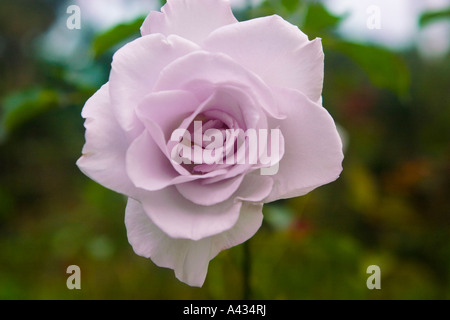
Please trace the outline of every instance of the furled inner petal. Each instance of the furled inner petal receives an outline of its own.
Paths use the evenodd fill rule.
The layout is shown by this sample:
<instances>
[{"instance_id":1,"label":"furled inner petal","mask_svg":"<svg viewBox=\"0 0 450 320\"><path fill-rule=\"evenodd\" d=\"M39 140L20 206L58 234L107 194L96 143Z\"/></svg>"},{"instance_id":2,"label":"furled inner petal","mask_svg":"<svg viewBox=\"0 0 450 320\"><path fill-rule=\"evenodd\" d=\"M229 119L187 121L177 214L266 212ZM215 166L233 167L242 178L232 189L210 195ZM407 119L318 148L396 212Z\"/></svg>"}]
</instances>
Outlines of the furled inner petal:
<instances>
[{"instance_id":1,"label":"furled inner petal","mask_svg":"<svg viewBox=\"0 0 450 320\"><path fill-rule=\"evenodd\" d=\"M231 84L238 88L244 89L251 93L253 98L259 107L266 111L270 115L275 118L282 119L284 116L273 98L270 88L257 76L231 59L226 55L219 53L212 53L201 51L197 51L178 59L162 70L154 88L155 91L165 90L184 89L189 88L191 92L196 89L199 89L193 93L200 95L204 94L202 86L205 82L215 85L224 85Z\"/></svg>"},{"instance_id":2,"label":"furled inner petal","mask_svg":"<svg viewBox=\"0 0 450 320\"><path fill-rule=\"evenodd\" d=\"M195 179L197 177L186 175L180 175L173 167L170 162L157 145L151 136L148 131L144 131L138 138L136 138L127 151L126 162L127 174L136 187L151 191L159 190L173 184L187 182Z\"/></svg>"},{"instance_id":3,"label":"furled inner petal","mask_svg":"<svg viewBox=\"0 0 450 320\"><path fill-rule=\"evenodd\" d=\"M184 171L178 170L182 174L189 172L193 174L208 174L218 170L222 173L213 177L215 182L234 177L250 169L252 164L248 162L236 165L237 156L233 156L237 150L235 144L237 137L233 132L244 133L247 129L255 130L267 127L267 119L264 113L256 104L250 96L241 89L230 84L216 85L205 83L201 94L196 97L200 99L207 99L190 116L183 120L178 129L185 130L185 135L178 141L168 141L167 148L169 154L175 153L179 158L178 163L182 162ZM207 162L204 156L208 150L212 150L213 161ZM208 141L209 136L218 134L220 136ZM195 91L189 84L185 90ZM217 146L217 138L223 143ZM208 176L204 183L211 178Z\"/></svg>"},{"instance_id":4,"label":"furled inner petal","mask_svg":"<svg viewBox=\"0 0 450 320\"><path fill-rule=\"evenodd\" d=\"M161 91L152 93L144 98L136 109L136 113L138 117L144 124L146 128L150 133L164 154L168 154L166 146L174 130L178 128L183 120L194 112L199 107L200 103L193 94L188 91L182 90L171 90L169 91Z\"/></svg>"}]
</instances>

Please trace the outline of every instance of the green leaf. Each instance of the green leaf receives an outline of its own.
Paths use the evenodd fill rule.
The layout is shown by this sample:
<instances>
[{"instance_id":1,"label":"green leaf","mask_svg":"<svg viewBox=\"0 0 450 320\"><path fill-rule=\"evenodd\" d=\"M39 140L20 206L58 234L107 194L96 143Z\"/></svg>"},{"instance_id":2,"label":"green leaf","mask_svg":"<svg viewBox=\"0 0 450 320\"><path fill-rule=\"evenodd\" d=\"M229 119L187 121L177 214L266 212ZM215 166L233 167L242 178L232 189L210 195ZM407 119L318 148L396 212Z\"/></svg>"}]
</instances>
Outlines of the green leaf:
<instances>
[{"instance_id":1,"label":"green leaf","mask_svg":"<svg viewBox=\"0 0 450 320\"><path fill-rule=\"evenodd\" d=\"M427 11L421 14L420 18L419 19L419 27L423 27L437 20L446 19L450 18L450 7L445 9L439 10Z\"/></svg>"},{"instance_id":2,"label":"green leaf","mask_svg":"<svg viewBox=\"0 0 450 320\"><path fill-rule=\"evenodd\" d=\"M313 3L308 6L306 15L303 24L301 28L306 34L314 36L318 36L326 30L330 28L336 27L344 17L337 16L333 15L322 5L318 3Z\"/></svg>"},{"instance_id":3,"label":"green leaf","mask_svg":"<svg viewBox=\"0 0 450 320\"><path fill-rule=\"evenodd\" d=\"M27 121L51 108L58 106L60 103L60 95L56 92L50 89L34 88L28 89L11 94L3 99L2 104L2 116L0 120L0 140L3 140L8 134Z\"/></svg>"},{"instance_id":4,"label":"green leaf","mask_svg":"<svg viewBox=\"0 0 450 320\"><path fill-rule=\"evenodd\" d=\"M401 57L390 51L381 47L370 45L365 45L342 41L325 42L328 48L342 53L350 58L364 70L372 84L380 88L389 89L404 99L408 94L410 83L410 75L408 67Z\"/></svg>"},{"instance_id":5,"label":"green leaf","mask_svg":"<svg viewBox=\"0 0 450 320\"><path fill-rule=\"evenodd\" d=\"M296 0L281 0L282 5L290 12L295 12L299 6L301 2L302 1Z\"/></svg>"},{"instance_id":6,"label":"green leaf","mask_svg":"<svg viewBox=\"0 0 450 320\"><path fill-rule=\"evenodd\" d=\"M128 23L120 24L95 37L93 41L92 47L95 57L97 57L103 54L117 45L133 37L139 36L140 28L144 21L146 17L140 17L135 20Z\"/></svg>"}]
</instances>

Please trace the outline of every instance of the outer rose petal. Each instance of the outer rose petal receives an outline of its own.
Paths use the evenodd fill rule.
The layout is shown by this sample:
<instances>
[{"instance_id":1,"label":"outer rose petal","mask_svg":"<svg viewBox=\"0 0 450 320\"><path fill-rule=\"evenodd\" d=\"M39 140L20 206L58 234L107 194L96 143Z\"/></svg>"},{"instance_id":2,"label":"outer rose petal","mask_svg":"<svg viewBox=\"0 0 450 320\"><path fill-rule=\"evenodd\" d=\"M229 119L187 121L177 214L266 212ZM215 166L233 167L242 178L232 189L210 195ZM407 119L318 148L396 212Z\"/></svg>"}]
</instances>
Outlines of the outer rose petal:
<instances>
[{"instance_id":1,"label":"outer rose petal","mask_svg":"<svg viewBox=\"0 0 450 320\"><path fill-rule=\"evenodd\" d=\"M83 154L77 162L78 166L82 172L95 181L117 192L132 196L136 193L136 188L131 182L126 172L125 161L126 151L128 147L128 142L124 133L114 117L110 104L109 89L109 84L107 83L98 90L86 103L82 112L82 116L86 119L85 123L86 131L86 142L83 148Z\"/></svg>"},{"instance_id":2,"label":"outer rose petal","mask_svg":"<svg viewBox=\"0 0 450 320\"><path fill-rule=\"evenodd\" d=\"M273 185L273 179L268 176L262 176L253 172L246 175L242 175L213 183L203 184L199 181L176 185L177 189L185 198L201 205L213 205L219 203L221 199L224 201L231 197L236 201L261 202L271 193ZM200 183L202 186L191 186L195 182ZM204 199L203 199L198 195L201 191Z\"/></svg>"},{"instance_id":3,"label":"outer rose petal","mask_svg":"<svg viewBox=\"0 0 450 320\"><path fill-rule=\"evenodd\" d=\"M203 238L219 234L232 228L238 219L242 203L231 199L217 204L213 206L204 206L198 205L184 198L179 192L175 186L169 186L162 190L150 192L137 199L143 206L146 213L156 225L172 238L180 238L194 240L199 240Z\"/></svg>"},{"instance_id":4,"label":"outer rose petal","mask_svg":"<svg viewBox=\"0 0 450 320\"><path fill-rule=\"evenodd\" d=\"M221 251L244 242L254 235L262 223L262 204L251 205L246 203L242 208L239 219L232 229L217 235L196 241L183 239L174 239L168 236L153 223L145 213L140 203L129 198L126 210L125 221L127 231L128 239L134 250L137 254L150 259L158 266L174 269L177 278L191 286L196 286L201 287L205 280L209 262L212 259Z\"/></svg>"},{"instance_id":5,"label":"outer rose petal","mask_svg":"<svg viewBox=\"0 0 450 320\"><path fill-rule=\"evenodd\" d=\"M213 32L205 42L204 48L210 51L224 53L230 56L239 64L259 75L267 84L282 87L286 87L299 90L305 94L313 101L320 101L322 91L324 70L324 55L320 39L309 41L307 36L295 26L276 15L273 16L258 18L223 27Z\"/></svg>"},{"instance_id":6,"label":"outer rose petal","mask_svg":"<svg viewBox=\"0 0 450 320\"><path fill-rule=\"evenodd\" d=\"M214 30L226 25L238 22L233 14L228 0L197 0L193 1L181 0L170 0L162 7L161 12L152 11L144 22L141 28L142 35L160 33L165 35L176 34L199 44Z\"/></svg>"},{"instance_id":7,"label":"outer rose petal","mask_svg":"<svg viewBox=\"0 0 450 320\"><path fill-rule=\"evenodd\" d=\"M280 162L278 173L272 177L274 181L274 187L272 193L264 202L268 202L284 198L289 198L303 195L320 186L336 180L342 170L343 153L341 140L333 120L325 108L313 102L301 93L297 91L283 88L274 88L274 94L287 118L281 121L276 121L273 125L279 125L285 140L285 151L284 156Z\"/></svg>"},{"instance_id":8,"label":"outer rose petal","mask_svg":"<svg viewBox=\"0 0 450 320\"><path fill-rule=\"evenodd\" d=\"M251 202L261 202L271 193L273 186L273 179L269 176L263 176L258 173L253 172L246 175L237 193L237 199L239 200ZM259 170L255 171L259 173Z\"/></svg>"},{"instance_id":9,"label":"outer rose petal","mask_svg":"<svg viewBox=\"0 0 450 320\"><path fill-rule=\"evenodd\" d=\"M130 131L141 123L136 121L135 110L144 97L151 93L154 85L162 69L178 58L199 49L194 43L176 36L166 37L160 34L155 34L139 38L127 44L116 52L113 57L112 68L110 76L111 100L113 108L120 125L127 131Z\"/></svg>"}]
</instances>

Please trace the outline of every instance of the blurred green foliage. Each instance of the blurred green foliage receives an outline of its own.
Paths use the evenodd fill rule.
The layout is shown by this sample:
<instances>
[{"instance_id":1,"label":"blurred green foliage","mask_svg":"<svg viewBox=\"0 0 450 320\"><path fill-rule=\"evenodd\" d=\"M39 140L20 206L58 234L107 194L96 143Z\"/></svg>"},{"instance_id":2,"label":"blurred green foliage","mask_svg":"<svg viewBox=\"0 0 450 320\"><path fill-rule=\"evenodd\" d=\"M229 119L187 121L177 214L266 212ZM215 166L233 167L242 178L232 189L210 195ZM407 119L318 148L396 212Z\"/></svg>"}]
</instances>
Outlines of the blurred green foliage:
<instances>
[{"instance_id":1,"label":"blurred green foliage","mask_svg":"<svg viewBox=\"0 0 450 320\"><path fill-rule=\"evenodd\" d=\"M450 18L450 8L445 8L447 9L440 10L436 10L424 12L420 17L419 20L419 25L423 27L424 26L431 23L435 22L437 20L444 20Z\"/></svg>"},{"instance_id":2,"label":"blurred green foliage","mask_svg":"<svg viewBox=\"0 0 450 320\"><path fill-rule=\"evenodd\" d=\"M50 89L34 88L30 88L8 95L3 102L3 114L0 125L0 139L4 139L6 134L12 131L28 120L31 119L53 107L59 104L58 100L59 100L58 94L54 91Z\"/></svg>"},{"instance_id":3,"label":"blurred green foliage","mask_svg":"<svg viewBox=\"0 0 450 320\"><path fill-rule=\"evenodd\" d=\"M258 299L450 299L450 149L449 142L450 114L449 105L450 63L448 55L433 61L423 60L414 49L397 52L379 46L349 42L337 34L336 29L344 18L332 15L318 2L266 0L256 7L250 5L234 14L241 20L272 14L279 14L298 26L312 38L321 37L326 57L323 102L338 124L345 142L344 172L337 181L316 190L305 196L269 204L264 207L265 220L262 228L249 242L251 253L251 297ZM191 288L175 279L172 271L156 267L152 262L136 255L127 241L124 220L125 198L87 179L75 165L84 142L83 120L80 115L83 104L107 79L112 55L117 46L138 36L141 18L114 27L99 34L93 34L83 26L83 42L65 59L56 61L38 54L43 42L41 37L55 20L64 4L57 1L35 0L0 2L0 79L1 111L0 130L3 139L0 148L0 299L239 299L243 296L242 245L223 252L211 262L204 288ZM82 290L68 290L66 269L71 263L81 267ZM367 267L373 264L381 266L381 290L367 290ZM437 13L424 13L420 21L423 26L448 16L448 10ZM65 37L71 37L82 31L66 30ZM86 63L80 66L73 62L81 55Z\"/></svg>"},{"instance_id":4,"label":"blurred green foliage","mask_svg":"<svg viewBox=\"0 0 450 320\"><path fill-rule=\"evenodd\" d=\"M139 30L145 19L145 17L140 17L135 20L128 23L120 24L110 29L106 32L100 34L96 36L92 43L92 48L95 56L97 57L103 54L107 51L116 46L119 45L125 41L130 38L136 38L139 34Z\"/></svg>"}]
</instances>

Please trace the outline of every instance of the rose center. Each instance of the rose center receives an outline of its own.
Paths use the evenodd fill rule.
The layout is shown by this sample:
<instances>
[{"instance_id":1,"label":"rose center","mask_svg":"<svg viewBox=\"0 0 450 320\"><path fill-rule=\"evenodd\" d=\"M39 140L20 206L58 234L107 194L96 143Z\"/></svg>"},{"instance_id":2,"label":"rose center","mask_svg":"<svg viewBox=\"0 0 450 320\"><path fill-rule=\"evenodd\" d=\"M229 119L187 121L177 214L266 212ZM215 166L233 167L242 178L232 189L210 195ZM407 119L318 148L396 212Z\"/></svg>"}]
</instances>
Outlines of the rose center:
<instances>
[{"instance_id":1,"label":"rose center","mask_svg":"<svg viewBox=\"0 0 450 320\"><path fill-rule=\"evenodd\" d=\"M229 166L229 164L225 164L225 158L228 152L234 152L234 141L230 142L228 129L238 129L238 124L236 120L228 114L222 111L214 110L209 110L196 116L192 123L189 126L187 130L190 136L190 140L185 138L182 143L186 146L190 146L191 152L187 155L183 155L188 161L183 162L183 167L193 174L204 174L225 166ZM230 138L235 140L235 137Z\"/></svg>"}]
</instances>

